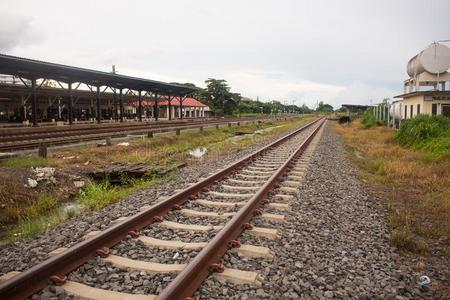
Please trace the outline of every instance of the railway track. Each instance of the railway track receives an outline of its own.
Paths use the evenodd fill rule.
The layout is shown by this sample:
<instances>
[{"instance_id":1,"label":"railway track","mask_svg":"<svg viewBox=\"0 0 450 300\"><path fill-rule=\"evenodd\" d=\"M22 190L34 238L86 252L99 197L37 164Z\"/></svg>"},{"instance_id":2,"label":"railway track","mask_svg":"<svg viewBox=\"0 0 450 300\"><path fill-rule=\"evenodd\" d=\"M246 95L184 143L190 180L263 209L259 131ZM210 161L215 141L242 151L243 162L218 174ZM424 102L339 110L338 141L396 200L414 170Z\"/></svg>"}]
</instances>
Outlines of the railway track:
<instances>
[{"instance_id":1,"label":"railway track","mask_svg":"<svg viewBox=\"0 0 450 300\"><path fill-rule=\"evenodd\" d=\"M222 256L229 251L236 252L243 257L271 260L275 254L268 248L258 245L240 243L239 238L243 233L256 236L262 239L278 239L283 234L277 231L277 224L284 221L283 211L288 210L304 174L306 161L312 150L307 146L318 141L313 139L323 126L325 119L318 119L279 139L265 147L182 190L150 207L143 207L138 214L117 220L115 224L104 231L89 233L84 241L69 248L55 250L51 258L21 273L6 274L0 284L0 299L21 299L31 296L49 284L58 285L68 294L91 299L177 299L195 299L195 292L209 275L238 284L260 285L262 278L257 272L225 268L221 261ZM105 268L115 268L129 271L131 275L124 275L130 284L126 287L117 287L104 282L86 282L84 273L102 275ZM133 293L134 287L133 280L143 274L163 274L162 284L144 290L146 295ZM168 251L172 258L155 261L158 251ZM188 242L182 240L183 232L195 233ZM267 221L271 227L253 226L259 220ZM190 260L187 264L179 259L182 252L181 259Z\"/></svg>"},{"instance_id":2,"label":"railway track","mask_svg":"<svg viewBox=\"0 0 450 300\"><path fill-rule=\"evenodd\" d=\"M59 130L52 130L42 131L41 127L38 132L32 132L23 131L18 132L10 131L12 132L4 131L0 136L0 151L13 151L31 149L36 149L42 144L49 146L54 146L81 142L104 139L108 137L114 138L123 137L130 135L146 134L150 132L155 133L189 129L227 124L234 124L252 121L263 121L268 119L242 118L235 118L231 119L218 119L197 121L193 121L153 123L126 125L105 127L106 126L96 127L90 127L70 128Z\"/></svg>"}]
</instances>

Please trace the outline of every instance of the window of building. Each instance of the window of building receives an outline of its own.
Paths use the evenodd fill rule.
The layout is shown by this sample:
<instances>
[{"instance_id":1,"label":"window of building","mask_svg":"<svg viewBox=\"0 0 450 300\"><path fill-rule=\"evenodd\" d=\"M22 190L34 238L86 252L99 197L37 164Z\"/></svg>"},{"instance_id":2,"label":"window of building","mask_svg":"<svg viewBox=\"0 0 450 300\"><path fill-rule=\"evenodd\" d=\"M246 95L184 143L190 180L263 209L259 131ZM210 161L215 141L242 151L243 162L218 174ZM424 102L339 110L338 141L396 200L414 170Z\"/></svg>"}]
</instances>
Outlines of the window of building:
<instances>
[{"instance_id":1,"label":"window of building","mask_svg":"<svg viewBox=\"0 0 450 300\"><path fill-rule=\"evenodd\" d=\"M413 105L411 105L410 108L410 118L413 118Z\"/></svg>"},{"instance_id":2,"label":"window of building","mask_svg":"<svg viewBox=\"0 0 450 300\"><path fill-rule=\"evenodd\" d=\"M433 116L437 115L437 104L435 103L433 104L432 105L432 114Z\"/></svg>"},{"instance_id":3,"label":"window of building","mask_svg":"<svg viewBox=\"0 0 450 300\"><path fill-rule=\"evenodd\" d=\"M417 115L421 114L420 113L420 104L417 104Z\"/></svg>"},{"instance_id":4,"label":"window of building","mask_svg":"<svg viewBox=\"0 0 450 300\"><path fill-rule=\"evenodd\" d=\"M450 105L443 105L441 106L442 110L442 115L450 118Z\"/></svg>"},{"instance_id":5,"label":"window of building","mask_svg":"<svg viewBox=\"0 0 450 300\"><path fill-rule=\"evenodd\" d=\"M404 107L404 119L407 119L407 113L408 107L406 104Z\"/></svg>"}]
</instances>

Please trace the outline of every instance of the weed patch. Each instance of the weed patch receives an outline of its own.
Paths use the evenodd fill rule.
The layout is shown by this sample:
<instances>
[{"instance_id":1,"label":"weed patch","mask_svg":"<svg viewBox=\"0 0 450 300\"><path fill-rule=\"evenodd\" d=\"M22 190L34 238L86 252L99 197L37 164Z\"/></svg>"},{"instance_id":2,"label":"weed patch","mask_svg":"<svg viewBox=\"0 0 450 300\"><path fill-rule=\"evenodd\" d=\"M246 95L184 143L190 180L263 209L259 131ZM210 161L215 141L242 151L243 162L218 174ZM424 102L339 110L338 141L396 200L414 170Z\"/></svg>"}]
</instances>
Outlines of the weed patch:
<instances>
[{"instance_id":1,"label":"weed patch","mask_svg":"<svg viewBox=\"0 0 450 300\"><path fill-rule=\"evenodd\" d=\"M46 159L35 155L30 155L32 156L21 156L9 158L1 162L0 161L0 165L4 167L15 168L37 167L42 167L47 166L48 162Z\"/></svg>"},{"instance_id":2,"label":"weed patch","mask_svg":"<svg viewBox=\"0 0 450 300\"><path fill-rule=\"evenodd\" d=\"M73 210L62 211L56 195L49 193L44 193L39 196L36 202L27 208L25 214L21 216L17 224L6 228L6 240L12 240L26 238L30 238L36 235L50 230L63 221L72 217L76 214ZM130 179L127 186L114 186L105 181L100 183L88 182L85 189L80 195L76 201L77 204L82 205L84 211L96 210L110 204L115 203L126 197L130 194L140 189L147 188L163 180L169 180L173 178L172 174L160 178L154 177L145 179L135 180Z\"/></svg>"},{"instance_id":3,"label":"weed patch","mask_svg":"<svg viewBox=\"0 0 450 300\"><path fill-rule=\"evenodd\" d=\"M426 243L420 240L414 239L411 234L410 231L406 230L393 230L391 233L390 240L392 245L400 249L406 250L412 252L420 254L424 254L428 251L428 247Z\"/></svg>"},{"instance_id":4,"label":"weed patch","mask_svg":"<svg viewBox=\"0 0 450 300\"><path fill-rule=\"evenodd\" d=\"M377 122L373 114L373 111L369 109L364 112L362 117L361 122L363 124L364 128L370 128L377 125Z\"/></svg>"},{"instance_id":5,"label":"weed patch","mask_svg":"<svg viewBox=\"0 0 450 300\"><path fill-rule=\"evenodd\" d=\"M163 180L168 180L173 178L171 175L163 177L158 177L154 176L150 178L137 180L129 179L127 187L110 185L109 180L104 180L103 182L97 183L90 181L88 183L78 199L78 203L89 209L99 209L107 205L115 203L124 198L128 195L140 189L146 188L150 187Z\"/></svg>"},{"instance_id":6,"label":"weed patch","mask_svg":"<svg viewBox=\"0 0 450 300\"><path fill-rule=\"evenodd\" d=\"M438 160L442 158L450 158L450 119L443 116L436 116L420 115L412 119L404 120L401 125L399 132L396 135L396 139L401 145L424 151L426 161Z\"/></svg>"},{"instance_id":7,"label":"weed patch","mask_svg":"<svg viewBox=\"0 0 450 300\"><path fill-rule=\"evenodd\" d=\"M420 116L417 120L405 125L398 134L391 130L383 127L373 127L367 128L363 125L354 122L346 126L335 125L333 129L342 136L353 161L359 166L361 175L365 179L386 199L389 213L388 222L391 229L391 241L393 245L403 250L422 254L428 251L429 245L434 244L438 241L443 241L445 247L450 247L450 148L444 149L442 139L446 139L441 130L421 123L447 122L442 120L434 121L427 121L431 118Z\"/></svg>"}]
</instances>

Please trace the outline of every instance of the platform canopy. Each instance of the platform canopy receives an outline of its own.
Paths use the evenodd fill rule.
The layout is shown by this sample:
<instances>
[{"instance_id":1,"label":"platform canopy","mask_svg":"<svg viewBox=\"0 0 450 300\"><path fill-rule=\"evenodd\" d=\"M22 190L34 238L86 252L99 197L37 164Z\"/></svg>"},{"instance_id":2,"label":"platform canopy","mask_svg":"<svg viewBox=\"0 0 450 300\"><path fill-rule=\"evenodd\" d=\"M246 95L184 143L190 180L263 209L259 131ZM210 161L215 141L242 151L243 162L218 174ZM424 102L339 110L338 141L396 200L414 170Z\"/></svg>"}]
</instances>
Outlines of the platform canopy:
<instances>
[{"instance_id":1,"label":"platform canopy","mask_svg":"<svg viewBox=\"0 0 450 300\"><path fill-rule=\"evenodd\" d=\"M32 80L42 78L55 80L66 83L81 83L93 86L106 86L119 89L129 89L139 91L148 91L168 95L184 96L195 92L198 88L175 84L167 83L153 80L135 77L82 68L30 59L0 54L0 74L4 74L11 75Z\"/></svg>"}]
</instances>

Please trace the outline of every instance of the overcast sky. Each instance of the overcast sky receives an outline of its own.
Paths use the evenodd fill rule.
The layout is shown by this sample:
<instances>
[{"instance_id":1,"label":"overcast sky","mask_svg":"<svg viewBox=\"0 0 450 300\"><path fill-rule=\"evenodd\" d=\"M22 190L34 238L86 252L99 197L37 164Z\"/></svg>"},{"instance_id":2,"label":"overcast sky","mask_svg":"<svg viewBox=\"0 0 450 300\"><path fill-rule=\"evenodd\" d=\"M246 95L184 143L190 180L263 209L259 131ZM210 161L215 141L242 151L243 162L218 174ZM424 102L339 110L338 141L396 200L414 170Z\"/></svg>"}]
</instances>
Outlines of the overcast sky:
<instances>
[{"instance_id":1,"label":"overcast sky","mask_svg":"<svg viewBox=\"0 0 450 300\"><path fill-rule=\"evenodd\" d=\"M165 81L191 82L203 87L206 78L225 78L235 91L245 96L265 100L271 99L312 106L320 99L337 107L343 103L370 103L402 93L402 82L407 78L406 64L409 59L435 40L450 39L450 0L360 1L230 0L225 1L205 0L170 0L100 1L0 0L0 52L13 55L108 71L114 63L121 74L136 76Z\"/></svg>"}]
</instances>

